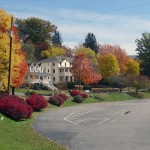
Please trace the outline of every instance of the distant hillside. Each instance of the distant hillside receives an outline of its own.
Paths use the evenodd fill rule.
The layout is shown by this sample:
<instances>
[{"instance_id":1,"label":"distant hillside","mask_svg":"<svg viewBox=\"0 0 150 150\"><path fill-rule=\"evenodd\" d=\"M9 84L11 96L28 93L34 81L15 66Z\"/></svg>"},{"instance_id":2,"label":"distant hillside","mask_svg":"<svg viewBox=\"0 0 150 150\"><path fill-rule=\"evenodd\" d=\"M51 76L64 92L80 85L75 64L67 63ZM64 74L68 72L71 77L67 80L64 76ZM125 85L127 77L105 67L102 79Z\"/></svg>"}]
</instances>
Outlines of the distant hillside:
<instances>
[{"instance_id":1,"label":"distant hillside","mask_svg":"<svg viewBox=\"0 0 150 150\"><path fill-rule=\"evenodd\" d=\"M130 58L134 59L138 56L136 55L129 55L129 57L132 57Z\"/></svg>"}]
</instances>

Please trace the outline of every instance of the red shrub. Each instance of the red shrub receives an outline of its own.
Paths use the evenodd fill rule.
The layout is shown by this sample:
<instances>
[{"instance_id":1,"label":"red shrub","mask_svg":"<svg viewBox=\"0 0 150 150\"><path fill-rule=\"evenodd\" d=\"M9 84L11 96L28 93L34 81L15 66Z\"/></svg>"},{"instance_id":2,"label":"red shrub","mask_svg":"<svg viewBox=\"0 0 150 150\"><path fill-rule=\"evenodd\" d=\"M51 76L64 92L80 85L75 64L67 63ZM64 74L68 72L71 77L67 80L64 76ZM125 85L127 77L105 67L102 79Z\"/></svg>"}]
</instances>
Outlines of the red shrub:
<instances>
[{"instance_id":1,"label":"red shrub","mask_svg":"<svg viewBox=\"0 0 150 150\"><path fill-rule=\"evenodd\" d=\"M58 96L62 97L64 101L68 99L68 98L69 97L64 94L58 94Z\"/></svg>"},{"instance_id":2,"label":"red shrub","mask_svg":"<svg viewBox=\"0 0 150 150\"><path fill-rule=\"evenodd\" d=\"M72 90L70 93L71 96L73 97L81 94L80 93L78 90Z\"/></svg>"},{"instance_id":3,"label":"red shrub","mask_svg":"<svg viewBox=\"0 0 150 150\"><path fill-rule=\"evenodd\" d=\"M4 94L0 96L0 112L12 119L15 120L27 119L27 118L31 117L33 111L32 107L27 104L23 99L16 96L9 95L5 94Z\"/></svg>"},{"instance_id":4,"label":"red shrub","mask_svg":"<svg viewBox=\"0 0 150 150\"><path fill-rule=\"evenodd\" d=\"M85 93L80 93L80 97L81 95L84 99L88 97L89 96Z\"/></svg>"},{"instance_id":5,"label":"red shrub","mask_svg":"<svg viewBox=\"0 0 150 150\"><path fill-rule=\"evenodd\" d=\"M30 96L26 101L31 107L32 105L32 107L34 111L38 111L42 109L47 107L48 106L48 102L46 100L43 96L36 94L34 94Z\"/></svg>"},{"instance_id":6,"label":"red shrub","mask_svg":"<svg viewBox=\"0 0 150 150\"><path fill-rule=\"evenodd\" d=\"M83 97L83 98L87 98L89 96L85 93L81 93L77 90L72 90L70 93L70 95L74 97L75 96L79 95Z\"/></svg>"},{"instance_id":7,"label":"red shrub","mask_svg":"<svg viewBox=\"0 0 150 150\"><path fill-rule=\"evenodd\" d=\"M49 99L49 103L51 103L51 104L59 107L60 106L64 103L64 99L58 95L54 95L55 96L51 96Z\"/></svg>"}]
</instances>

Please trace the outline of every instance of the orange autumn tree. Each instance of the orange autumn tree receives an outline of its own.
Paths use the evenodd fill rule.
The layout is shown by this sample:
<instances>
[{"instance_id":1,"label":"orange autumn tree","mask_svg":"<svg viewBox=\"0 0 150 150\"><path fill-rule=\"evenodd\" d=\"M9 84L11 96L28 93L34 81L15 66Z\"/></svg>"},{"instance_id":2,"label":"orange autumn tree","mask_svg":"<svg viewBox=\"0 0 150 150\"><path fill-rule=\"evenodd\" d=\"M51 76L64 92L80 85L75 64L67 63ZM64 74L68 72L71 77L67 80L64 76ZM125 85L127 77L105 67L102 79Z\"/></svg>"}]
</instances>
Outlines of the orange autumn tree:
<instances>
[{"instance_id":1,"label":"orange autumn tree","mask_svg":"<svg viewBox=\"0 0 150 150\"><path fill-rule=\"evenodd\" d=\"M10 42L9 33L11 22L11 16L4 11L5 10L0 10L0 19L1 17L0 26L0 65L0 90L7 90L8 80L8 72L9 60L9 56ZM10 78L11 76L10 83L11 87L18 87L24 82L24 78L27 72L28 67L25 58L25 54L21 49L22 46L19 38L17 34L18 34L17 29L16 27L13 27L13 31L12 52L11 71L11 73Z\"/></svg>"},{"instance_id":2,"label":"orange autumn tree","mask_svg":"<svg viewBox=\"0 0 150 150\"><path fill-rule=\"evenodd\" d=\"M127 59L132 59L126 54L125 50L121 49L119 46L115 46L108 44L103 44L105 45L100 45L99 47L99 51L98 55L103 56L107 54L113 54L116 58L118 62L120 70L121 75L122 74L125 74L126 73L128 68L126 62L129 60Z\"/></svg>"},{"instance_id":3,"label":"orange autumn tree","mask_svg":"<svg viewBox=\"0 0 150 150\"><path fill-rule=\"evenodd\" d=\"M72 73L75 78L75 79L80 80L86 84L90 84L99 82L100 81L102 77L100 73L97 72L96 73L92 64L89 60L87 56L86 58L86 55L82 53L79 54L75 55L74 59L72 63Z\"/></svg>"},{"instance_id":4,"label":"orange autumn tree","mask_svg":"<svg viewBox=\"0 0 150 150\"><path fill-rule=\"evenodd\" d=\"M13 28L13 45L12 60L12 66L11 81L11 86L12 88L21 86L22 85L24 81L24 77L25 77L27 73L28 67L25 56L26 56L24 52L21 50L22 46L20 42L20 40L18 36L18 31L16 27L14 25Z\"/></svg>"}]
</instances>

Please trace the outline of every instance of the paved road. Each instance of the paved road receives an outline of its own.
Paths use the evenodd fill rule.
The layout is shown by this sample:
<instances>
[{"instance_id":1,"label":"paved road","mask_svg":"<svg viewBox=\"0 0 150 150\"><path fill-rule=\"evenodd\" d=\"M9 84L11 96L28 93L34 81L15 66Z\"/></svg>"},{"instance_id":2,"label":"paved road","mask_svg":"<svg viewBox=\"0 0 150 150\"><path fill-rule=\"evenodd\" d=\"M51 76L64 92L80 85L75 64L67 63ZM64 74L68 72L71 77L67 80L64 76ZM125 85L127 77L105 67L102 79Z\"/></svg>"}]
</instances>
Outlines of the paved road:
<instances>
[{"instance_id":1,"label":"paved road","mask_svg":"<svg viewBox=\"0 0 150 150\"><path fill-rule=\"evenodd\" d=\"M150 100L138 100L134 101L118 102L107 103L89 104L71 107L66 108L62 108L58 110L47 112L38 117L33 124L34 129L38 132L42 134L46 137L57 142L57 143L62 144L67 146L73 150L150 150Z\"/></svg>"}]
</instances>

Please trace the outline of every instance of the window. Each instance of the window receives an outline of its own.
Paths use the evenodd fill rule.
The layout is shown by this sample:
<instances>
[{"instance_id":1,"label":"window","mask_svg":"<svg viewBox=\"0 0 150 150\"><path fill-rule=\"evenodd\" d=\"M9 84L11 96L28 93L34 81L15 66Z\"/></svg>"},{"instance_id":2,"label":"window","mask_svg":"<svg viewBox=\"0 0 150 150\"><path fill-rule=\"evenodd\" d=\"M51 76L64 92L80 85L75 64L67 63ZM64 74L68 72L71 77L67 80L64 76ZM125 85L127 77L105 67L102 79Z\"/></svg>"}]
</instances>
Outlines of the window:
<instances>
[{"instance_id":1,"label":"window","mask_svg":"<svg viewBox=\"0 0 150 150\"><path fill-rule=\"evenodd\" d=\"M60 61L60 67L62 63Z\"/></svg>"},{"instance_id":2,"label":"window","mask_svg":"<svg viewBox=\"0 0 150 150\"><path fill-rule=\"evenodd\" d=\"M48 78L49 80L49 77Z\"/></svg>"},{"instance_id":3,"label":"window","mask_svg":"<svg viewBox=\"0 0 150 150\"><path fill-rule=\"evenodd\" d=\"M60 76L60 81L63 81L64 77L62 76Z\"/></svg>"},{"instance_id":4,"label":"window","mask_svg":"<svg viewBox=\"0 0 150 150\"><path fill-rule=\"evenodd\" d=\"M48 71L49 73L49 68Z\"/></svg>"},{"instance_id":5,"label":"window","mask_svg":"<svg viewBox=\"0 0 150 150\"><path fill-rule=\"evenodd\" d=\"M53 63L53 66L55 66L55 63Z\"/></svg>"},{"instance_id":6,"label":"window","mask_svg":"<svg viewBox=\"0 0 150 150\"><path fill-rule=\"evenodd\" d=\"M68 76L66 76L65 79L65 81L68 81Z\"/></svg>"},{"instance_id":7,"label":"window","mask_svg":"<svg viewBox=\"0 0 150 150\"><path fill-rule=\"evenodd\" d=\"M53 77L53 81L55 81L55 77Z\"/></svg>"},{"instance_id":8,"label":"window","mask_svg":"<svg viewBox=\"0 0 150 150\"><path fill-rule=\"evenodd\" d=\"M55 69L53 69L53 73L55 73Z\"/></svg>"},{"instance_id":9,"label":"window","mask_svg":"<svg viewBox=\"0 0 150 150\"><path fill-rule=\"evenodd\" d=\"M65 72L68 72L68 68L65 68Z\"/></svg>"},{"instance_id":10,"label":"window","mask_svg":"<svg viewBox=\"0 0 150 150\"><path fill-rule=\"evenodd\" d=\"M65 65L66 67L66 63L65 61Z\"/></svg>"},{"instance_id":11,"label":"window","mask_svg":"<svg viewBox=\"0 0 150 150\"><path fill-rule=\"evenodd\" d=\"M40 80L43 80L43 76L40 76Z\"/></svg>"}]
</instances>

